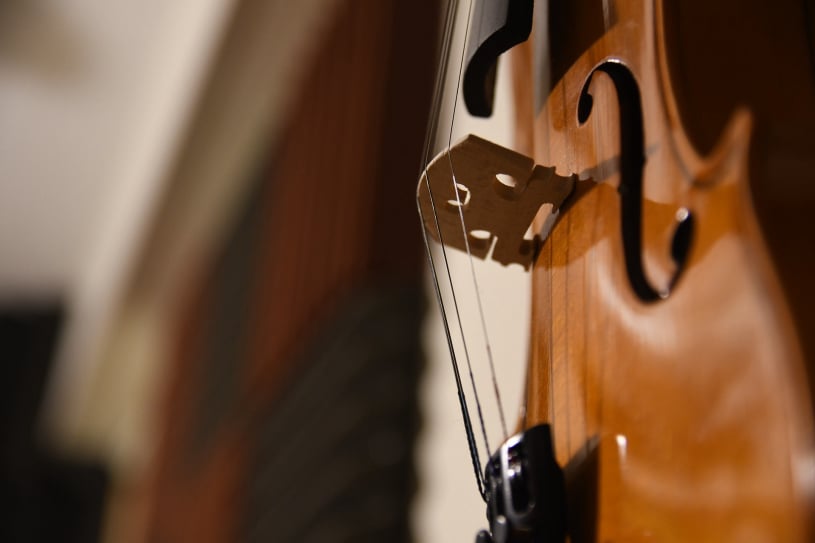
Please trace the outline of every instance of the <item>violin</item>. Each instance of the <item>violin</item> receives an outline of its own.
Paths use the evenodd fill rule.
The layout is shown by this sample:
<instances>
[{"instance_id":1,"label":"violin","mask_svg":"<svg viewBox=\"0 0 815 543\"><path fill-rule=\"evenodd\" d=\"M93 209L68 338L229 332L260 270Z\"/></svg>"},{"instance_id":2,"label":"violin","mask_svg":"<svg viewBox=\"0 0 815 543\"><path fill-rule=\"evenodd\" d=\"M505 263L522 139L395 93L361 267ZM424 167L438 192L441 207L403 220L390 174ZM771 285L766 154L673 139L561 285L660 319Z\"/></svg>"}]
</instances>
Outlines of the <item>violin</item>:
<instances>
[{"instance_id":1,"label":"violin","mask_svg":"<svg viewBox=\"0 0 815 543\"><path fill-rule=\"evenodd\" d=\"M815 30L813 2L636 0L504 1L466 2L466 49L447 47L446 73L460 69L455 91L471 116L489 116L493 111L495 63L510 62L513 84L515 139L510 149L472 133L456 143L445 126L428 132L427 159L419 178L417 201L450 350L477 485L487 505L489 529L478 534L477 542L562 541L634 542L811 541L815 479L812 390L815 385L815 229L811 221L815 195ZM525 269L531 286L529 339L525 397L515 432L481 462L482 409L464 367L469 358L447 260L457 250L473 261ZM489 366L500 374L499 360Z\"/></svg>"}]
</instances>

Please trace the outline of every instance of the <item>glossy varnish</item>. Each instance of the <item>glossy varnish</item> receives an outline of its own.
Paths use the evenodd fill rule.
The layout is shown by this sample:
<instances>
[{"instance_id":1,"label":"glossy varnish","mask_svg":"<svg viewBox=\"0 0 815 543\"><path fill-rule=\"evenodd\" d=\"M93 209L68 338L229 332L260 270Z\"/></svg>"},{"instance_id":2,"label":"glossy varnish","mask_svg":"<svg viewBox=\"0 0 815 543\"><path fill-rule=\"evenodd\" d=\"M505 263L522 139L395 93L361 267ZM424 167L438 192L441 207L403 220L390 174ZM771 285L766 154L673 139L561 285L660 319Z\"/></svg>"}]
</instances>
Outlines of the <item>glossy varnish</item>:
<instances>
[{"instance_id":1,"label":"glossy varnish","mask_svg":"<svg viewBox=\"0 0 815 543\"><path fill-rule=\"evenodd\" d=\"M572 7L552 7L548 18L536 18L535 35L549 30L549 84L540 89L541 40L533 39L513 51L520 150L564 176L576 173L580 178L533 265L532 334L525 426L551 421L558 460L566 466L572 541L633 542L809 541L810 493L814 481L812 434L813 287L809 283L815 274L811 203L815 203L815 156L810 131L815 117L811 34L807 34L804 4L793 2L658 2L631 0L575 3ZM626 220L620 193L621 145L619 88L605 71L591 71L607 62L622 64L640 91L644 136L639 261L648 284L668 297L646 300L635 291L626 262L622 222ZM679 221L690 216L693 226L680 274L670 248ZM577 114L584 84L593 99L589 114Z\"/></svg>"}]
</instances>

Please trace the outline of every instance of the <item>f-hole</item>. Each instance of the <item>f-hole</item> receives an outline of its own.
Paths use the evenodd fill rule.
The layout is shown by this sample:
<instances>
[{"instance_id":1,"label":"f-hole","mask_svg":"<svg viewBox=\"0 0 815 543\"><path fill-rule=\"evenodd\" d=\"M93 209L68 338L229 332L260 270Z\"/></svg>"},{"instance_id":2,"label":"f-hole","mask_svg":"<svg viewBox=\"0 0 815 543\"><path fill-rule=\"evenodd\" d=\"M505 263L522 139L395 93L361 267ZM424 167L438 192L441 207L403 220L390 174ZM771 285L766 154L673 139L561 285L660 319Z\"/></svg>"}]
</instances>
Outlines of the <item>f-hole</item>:
<instances>
[{"instance_id":1,"label":"f-hole","mask_svg":"<svg viewBox=\"0 0 815 543\"><path fill-rule=\"evenodd\" d=\"M578 103L578 120L581 125L587 121L593 106L593 99L588 90L593 76L598 70L606 73L614 83L618 100L620 115L620 181L618 190L621 200L621 230L627 275L632 289L643 302L652 302L667 298L685 267L693 231L693 217L686 209L677 210L677 225L673 235L670 252L676 266L675 271L668 285L662 289L653 287L646 276L642 261L642 183L645 160L643 119L640 92L635 78L627 66L616 60L608 60L596 67L590 74L581 91Z\"/></svg>"}]
</instances>

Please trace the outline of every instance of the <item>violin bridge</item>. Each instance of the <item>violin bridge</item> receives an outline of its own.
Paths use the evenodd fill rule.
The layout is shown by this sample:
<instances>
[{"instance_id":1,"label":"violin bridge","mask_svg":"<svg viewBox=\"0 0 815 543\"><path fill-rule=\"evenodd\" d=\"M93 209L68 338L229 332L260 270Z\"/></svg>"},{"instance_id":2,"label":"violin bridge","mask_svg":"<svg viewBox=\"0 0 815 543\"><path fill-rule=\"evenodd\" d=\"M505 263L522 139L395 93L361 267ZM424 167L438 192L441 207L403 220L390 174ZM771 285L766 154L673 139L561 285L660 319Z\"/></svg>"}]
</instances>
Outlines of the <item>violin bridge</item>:
<instances>
[{"instance_id":1,"label":"violin bridge","mask_svg":"<svg viewBox=\"0 0 815 543\"><path fill-rule=\"evenodd\" d=\"M481 259L490 258L504 265L519 264L529 270L542 239L540 234L526 236L534 219L543 204L551 204L554 214L574 188L576 176L564 177L556 174L554 169L536 165L533 159L474 135L468 135L462 140L435 157L422 174L417 191L417 197L425 229L432 238L446 246L465 251Z\"/></svg>"}]
</instances>

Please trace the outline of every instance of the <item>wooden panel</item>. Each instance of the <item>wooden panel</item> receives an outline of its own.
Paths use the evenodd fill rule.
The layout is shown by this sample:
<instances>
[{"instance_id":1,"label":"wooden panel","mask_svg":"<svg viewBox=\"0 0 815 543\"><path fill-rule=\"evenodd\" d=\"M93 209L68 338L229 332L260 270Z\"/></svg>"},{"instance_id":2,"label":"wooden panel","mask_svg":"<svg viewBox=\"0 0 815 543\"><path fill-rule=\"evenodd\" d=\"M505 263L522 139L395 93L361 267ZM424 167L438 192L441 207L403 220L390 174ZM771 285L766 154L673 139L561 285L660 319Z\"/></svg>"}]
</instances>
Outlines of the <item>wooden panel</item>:
<instances>
[{"instance_id":1,"label":"wooden panel","mask_svg":"<svg viewBox=\"0 0 815 543\"><path fill-rule=\"evenodd\" d=\"M421 249L411 201L431 91L436 7L433 2L391 3L372 1L341 1L331 23L320 36L282 137L258 172L258 182L222 250L188 287L184 309L178 313L171 380L163 404L161 423L163 437L142 502L149 513L145 540L213 542L242 539L249 514L259 516L258 507L283 507L277 502L250 505L249 499L272 495L281 500L293 499L291 492L277 497L272 486L259 492L248 492L257 473L290 469L284 465L266 464L257 455L266 453L273 462L275 449L261 439L262 429L275 418L276 409L316 358L303 355L318 333L325 335L335 319L342 319L351 296L374 285L417 288L421 270ZM308 424L308 413L342 414L343 403L325 413L316 389L313 409L302 408L303 424ZM412 323L404 329L418 341L417 314L414 308ZM400 422L407 447L414 429ZM315 446L311 452L324 454L328 465L332 450ZM411 485L403 485L392 491L407 497ZM406 372L415 371L416 353L412 357ZM355 361L334 357L335 364L350 364ZM313 486L306 471L302 487ZM325 429L309 426L316 437ZM410 395L404 398L406 409L410 407ZM298 531L286 531L296 541Z\"/></svg>"}]
</instances>

